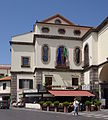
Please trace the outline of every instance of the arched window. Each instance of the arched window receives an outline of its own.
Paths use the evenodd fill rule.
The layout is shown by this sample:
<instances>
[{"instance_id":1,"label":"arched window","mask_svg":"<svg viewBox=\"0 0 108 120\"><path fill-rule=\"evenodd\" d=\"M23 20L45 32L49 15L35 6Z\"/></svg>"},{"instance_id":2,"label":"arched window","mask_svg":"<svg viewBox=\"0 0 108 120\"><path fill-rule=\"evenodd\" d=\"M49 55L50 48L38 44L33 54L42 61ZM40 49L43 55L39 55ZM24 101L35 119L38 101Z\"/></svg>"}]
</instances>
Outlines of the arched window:
<instances>
[{"instance_id":1,"label":"arched window","mask_svg":"<svg viewBox=\"0 0 108 120\"><path fill-rule=\"evenodd\" d=\"M55 20L55 24L61 24L61 20L57 19Z\"/></svg>"},{"instance_id":2,"label":"arched window","mask_svg":"<svg viewBox=\"0 0 108 120\"><path fill-rule=\"evenodd\" d=\"M42 27L42 29L41 29L43 33L48 33L49 32L49 28L47 27Z\"/></svg>"},{"instance_id":3,"label":"arched window","mask_svg":"<svg viewBox=\"0 0 108 120\"><path fill-rule=\"evenodd\" d=\"M87 43L84 48L84 67L90 66L89 65L89 48Z\"/></svg>"},{"instance_id":4,"label":"arched window","mask_svg":"<svg viewBox=\"0 0 108 120\"><path fill-rule=\"evenodd\" d=\"M43 45L42 50L42 59L43 63L48 63L49 59L49 49L48 45Z\"/></svg>"},{"instance_id":5,"label":"arched window","mask_svg":"<svg viewBox=\"0 0 108 120\"><path fill-rule=\"evenodd\" d=\"M61 34L65 34L65 30L63 29L58 29L58 33Z\"/></svg>"},{"instance_id":6,"label":"arched window","mask_svg":"<svg viewBox=\"0 0 108 120\"><path fill-rule=\"evenodd\" d=\"M79 47L76 47L74 51L74 61L76 65L80 65L81 61L81 51Z\"/></svg>"},{"instance_id":7,"label":"arched window","mask_svg":"<svg viewBox=\"0 0 108 120\"><path fill-rule=\"evenodd\" d=\"M68 58L67 51L66 47L62 46L60 46L57 50L57 65L66 65Z\"/></svg>"},{"instance_id":8,"label":"arched window","mask_svg":"<svg viewBox=\"0 0 108 120\"><path fill-rule=\"evenodd\" d=\"M74 35L80 36L81 32L80 30L74 30Z\"/></svg>"}]
</instances>

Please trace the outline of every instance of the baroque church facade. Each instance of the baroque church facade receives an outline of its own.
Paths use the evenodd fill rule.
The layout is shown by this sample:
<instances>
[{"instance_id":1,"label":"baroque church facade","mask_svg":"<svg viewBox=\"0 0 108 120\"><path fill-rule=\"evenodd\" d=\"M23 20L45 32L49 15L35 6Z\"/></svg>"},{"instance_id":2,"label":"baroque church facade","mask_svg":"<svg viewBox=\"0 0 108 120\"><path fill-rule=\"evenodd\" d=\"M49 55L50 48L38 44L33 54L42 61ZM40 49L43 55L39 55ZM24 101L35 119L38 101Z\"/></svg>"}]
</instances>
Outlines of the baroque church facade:
<instances>
[{"instance_id":1,"label":"baroque church facade","mask_svg":"<svg viewBox=\"0 0 108 120\"><path fill-rule=\"evenodd\" d=\"M99 99L106 99L106 103L108 104L108 95L106 94L108 90L108 73L107 75L108 67L108 52L107 54L108 49L107 44L108 46L108 17L98 26L94 28L94 27L76 25L65 18L61 15L57 14L46 19L40 22L36 21L36 22L33 26L33 31L28 33L13 36L10 42L11 48L11 93L12 99L19 100L23 92L29 91L30 92L37 92L38 90L42 91L46 90L74 90L78 89L85 90L89 90L95 94L99 91Z\"/></svg>"}]
</instances>

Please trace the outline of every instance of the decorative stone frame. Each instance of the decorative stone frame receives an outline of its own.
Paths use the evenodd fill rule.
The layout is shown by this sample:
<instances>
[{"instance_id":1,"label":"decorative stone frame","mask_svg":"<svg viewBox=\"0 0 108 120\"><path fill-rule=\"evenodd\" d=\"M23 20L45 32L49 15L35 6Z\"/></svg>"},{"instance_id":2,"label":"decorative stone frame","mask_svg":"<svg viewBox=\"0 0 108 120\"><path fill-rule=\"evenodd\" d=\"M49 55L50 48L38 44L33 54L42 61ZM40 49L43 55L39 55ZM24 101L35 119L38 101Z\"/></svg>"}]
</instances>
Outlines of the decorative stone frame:
<instances>
[{"instance_id":1,"label":"decorative stone frame","mask_svg":"<svg viewBox=\"0 0 108 120\"><path fill-rule=\"evenodd\" d=\"M72 77L72 79L75 78L78 80L78 85L73 85L73 80L72 83L73 88L74 87L78 87L79 83L79 77L77 75L76 77Z\"/></svg>"},{"instance_id":2,"label":"decorative stone frame","mask_svg":"<svg viewBox=\"0 0 108 120\"><path fill-rule=\"evenodd\" d=\"M49 48L48 44L43 44L41 48L41 60L43 64L49 64L50 60L50 55L51 57L50 52L51 54L50 50L50 46ZM46 62L43 61L43 47L46 46L48 47L48 61Z\"/></svg>"},{"instance_id":3,"label":"decorative stone frame","mask_svg":"<svg viewBox=\"0 0 108 120\"><path fill-rule=\"evenodd\" d=\"M80 36L81 34L81 30L77 29L76 28L73 32L75 36ZM79 32L79 33L78 34L78 32Z\"/></svg>"},{"instance_id":4,"label":"decorative stone frame","mask_svg":"<svg viewBox=\"0 0 108 120\"><path fill-rule=\"evenodd\" d=\"M78 85L74 85L73 86L72 81L71 82L73 88L76 89L77 89L80 84L80 79L81 75L80 77L79 73L74 73L73 75L72 73L71 79L72 80L74 78L78 78Z\"/></svg>"},{"instance_id":5,"label":"decorative stone frame","mask_svg":"<svg viewBox=\"0 0 108 120\"><path fill-rule=\"evenodd\" d=\"M21 67L24 68L22 67L26 68L30 68L31 58L30 56L21 56ZM28 58L29 62L28 61L28 65L24 65L23 62L23 58Z\"/></svg>"},{"instance_id":6,"label":"decorative stone frame","mask_svg":"<svg viewBox=\"0 0 108 120\"><path fill-rule=\"evenodd\" d=\"M74 49L73 55L74 57L74 63L76 66L80 66L82 62L82 51L80 47L78 46L77 45ZM80 61L77 65L76 60L76 53L75 52L76 48L79 48L80 52Z\"/></svg>"},{"instance_id":7,"label":"decorative stone frame","mask_svg":"<svg viewBox=\"0 0 108 120\"><path fill-rule=\"evenodd\" d=\"M84 47L84 60L84 67L88 67L89 65L89 44L87 42ZM85 55L85 49L86 45L88 48L88 54L87 54ZM87 57L85 57L86 56L88 55L88 62L87 64L85 61L86 60L87 61L87 59L86 59Z\"/></svg>"},{"instance_id":8,"label":"decorative stone frame","mask_svg":"<svg viewBox=\"0 0 108 120\"><path fill-rule=\"evenodd\" d=\"M43 26L41 29L42 33L49 33L50 31L49 27L47 27ZM48 31L49 32L43 31L43 29L47 29Z\"/></svg>"},{"instance_id":9,"label":"decorative stone frame","mask_svg":"<svg viewBox=\"0 0 108 120\"><path fill-rule=\"evenodd\" d=\"M53 75L44 75L44 84L43 82L44 87L47 87L47 89L52 89L53 81ZM46 77L49 78L51 78L51 85L50 86L46 86Z\"/></svg>"},{"instance_id":10,"label":"decorative stone frame","mask_svg":"<svg viewBox=\"0 0 108 120\"><path fill-rule=\"evenodd\" d=\"M55 24L61 24L62 23L60 19L56 19L55 22ZM59 23L56 23L56 21L59 21Z\"/></svg>"},{"instance_id":11,"label":"decorative stone frame","mask_svg":"<svg viewBox=\"0 0 108 120\"><path fill-rule=\"evenodd\" d=\"M58 33L64 35L66 32L67 31L63 28L59 28L58 31ZM63 29L64 33L60 32L61 29L62 31Z\"/></svg>"},{"instance_id":12,"label":"decorative stone frame","mask_svg":"<svg viewBox=\"0 0 108 120\"><path fill-rule=\"evenodd\" d=\"M25 89L29 89L27 90L33 89L33 85L32 83L32 88L24 88L24 87L23 85L21 89L20 83L20 81L27 81L28 80L29 81L29 85L30 87L30 82L31 80L33 84L33 79L19 79L18 82L19 80L19 87L20 91L22 88L24 90Z\"/></svg>"}]
</instances>

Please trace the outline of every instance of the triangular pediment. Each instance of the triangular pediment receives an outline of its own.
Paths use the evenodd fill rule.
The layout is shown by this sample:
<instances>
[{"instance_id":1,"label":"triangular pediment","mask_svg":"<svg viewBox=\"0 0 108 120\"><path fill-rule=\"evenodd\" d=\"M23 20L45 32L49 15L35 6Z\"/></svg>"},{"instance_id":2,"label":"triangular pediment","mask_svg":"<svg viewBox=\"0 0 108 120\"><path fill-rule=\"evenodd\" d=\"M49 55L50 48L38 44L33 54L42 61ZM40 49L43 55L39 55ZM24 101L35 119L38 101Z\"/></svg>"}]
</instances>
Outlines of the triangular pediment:
<instances>
[{"instance_id":1,"label":"triangular pediment","mask_svg":"<svg viewBox=\"0 0 108 120\"><path fill-rule=\"evenodd\" d=\"M47 23L61 24L73 25L75 24L71 22L62 16L58 14L55 15L50 17L42 21L42 22Z\"/></svg>"}]
</instances>

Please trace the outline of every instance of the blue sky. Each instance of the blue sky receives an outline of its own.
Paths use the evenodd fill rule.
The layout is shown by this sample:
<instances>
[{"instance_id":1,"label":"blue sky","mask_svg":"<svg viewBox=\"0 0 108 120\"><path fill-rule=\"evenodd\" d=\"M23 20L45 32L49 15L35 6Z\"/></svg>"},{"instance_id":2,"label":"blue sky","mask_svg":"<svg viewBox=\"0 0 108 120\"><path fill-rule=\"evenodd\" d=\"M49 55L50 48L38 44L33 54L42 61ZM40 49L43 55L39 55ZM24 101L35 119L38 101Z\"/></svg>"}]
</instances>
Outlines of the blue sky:
<instances>
[{"instance_id":1,"label":"blue sky","mask_svg":"<svg viewBox=\"0 0 108 120\"><path fill-rule=\"evenodd\" d=\"M62 15L68 19L76 24L84 25L89 26L96 26L100 24L108 15L108 0L0 0L0 64L9 64L11 63L10 46L9 41L11 40L11 36L18 34L27 32L31 31L36 20L37 18L39 22L40 21L44 19L57 13L58 13Z\"/></svg>"}]
</instances>

